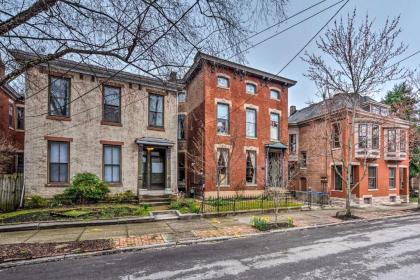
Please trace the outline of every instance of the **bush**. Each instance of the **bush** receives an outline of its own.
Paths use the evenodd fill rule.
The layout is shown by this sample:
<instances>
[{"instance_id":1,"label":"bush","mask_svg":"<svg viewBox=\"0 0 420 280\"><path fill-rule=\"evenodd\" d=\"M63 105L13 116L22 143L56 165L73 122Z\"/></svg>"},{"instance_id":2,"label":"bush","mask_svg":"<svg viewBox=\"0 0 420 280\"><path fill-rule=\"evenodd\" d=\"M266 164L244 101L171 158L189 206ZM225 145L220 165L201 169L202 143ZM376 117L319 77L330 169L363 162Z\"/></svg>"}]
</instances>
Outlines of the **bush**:
<instances>
[{"instance_id":1,"label":"bush","mask_svg":"<svg viewBox=\"0 0 420 280\"><path fill-rule=\"evenodd\" d=\"M263 231L264 231L268 230L268 226L269 218L267 217L257 217L255 216L251 218L251 225L258 230Z\"/></svg>"},{"instance_id":2,"label":"bush","mask_svg":"<svg viewBox=\"0 0 420 280\"><path fill-rule=\"evenodd\" d=\"M294 221L293 217L289 216L287 221L288 227L294 227Z\"/></svg>"},{"instance_id":3,"label":"bush","mask_svg":"<svg viewBox=\"0 0 420 280\"><path fill-rule=\"evenodd\" d=\"M74 203L78 203L97 202L104 199L106 195L110 192L108 185L103 182L99 177L94 174L90 173L77 173L72 179L72 183L70 187L65 190L63 194L63 198Z\"/></svg>"},{"instance_id":4,"label":"bush","mask_svg":"<svg viewBox=\"0 0 420 280\"><path fill-rule=\"evenodd\" d=\"M42 197L38 195L33 195L35 196L31 196L26 202L26 207L31 209L38 208L44 208L48 207L49 203L48 199Z\"/></svg>"},{"instance_id":5,"label":"bush","mask_svg":"<svg viewBox=\"0 0 420 280\"><path fill-rule=\"evenodd\" d=\"M60 194L58 194L54 195L50 202L50 207L61 207L64 205L70 205L74 204L71 198L67 197L66 194L62 193Z\"/></svg>"},{"instance_id":6,"label":"bush","mask_svg":"<svg viewBox=\"0 0 420 280\"><path fill-rule=\"evenodd\" d=\"M177 210L181 212L182 213L198 213L200 212L200 208L195 201L196 200L190 199L184 199L182 198L177 200L170 203L169 209Z\"/></svg>"},{"instance_id":7,"label":"bush","mask_svg":"<svg viewBox=\"0 0 420 280\"><path fill-rule=\"evenodd\" d=\"M109 194L107 195L105 200L109 202L124 203L128 203L133 201L136 200L136 196L132 191L128 190L129 191L121 192L123 193Z\"/></svg>"},{"instance_id":8,"label":"bush","mask_svg":"<svg viewBox=\"0 0 420 280\"><path fill-rule=\"evenodd\" d=\"M139 207L134 211L134 215L139 216L148 216L151 210L150 206L148 205L142 205L144 206Z\"/></svg>"}]
</instances>

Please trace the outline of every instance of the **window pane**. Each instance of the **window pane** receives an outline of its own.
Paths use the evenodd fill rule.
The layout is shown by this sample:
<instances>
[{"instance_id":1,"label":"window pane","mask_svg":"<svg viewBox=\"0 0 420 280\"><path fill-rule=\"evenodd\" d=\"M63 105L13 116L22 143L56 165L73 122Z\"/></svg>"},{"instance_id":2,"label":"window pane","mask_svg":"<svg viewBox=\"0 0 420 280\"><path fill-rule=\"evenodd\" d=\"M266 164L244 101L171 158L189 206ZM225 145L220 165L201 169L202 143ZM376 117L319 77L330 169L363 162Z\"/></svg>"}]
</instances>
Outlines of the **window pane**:
<instances>
[{"instance_id":1,"label":"window pane","mask_svg":"<svg viewBox=\"0 0 420 280\"><path fill-rule=\"evenodd\" d=\"M217 104L217 131L218 133L227 134L229 131L229 106L230 105L218 103L220 104Z\"/></svg>"},{"instance_id":2,"label":"window pane","mask_svg":"<svg viewBox=\"0 0 420 280\"><path fill-rule=\"evenodd\" d=\"M53 163L58 163L60 162L59 157L60 148L59 143L55 142L51 142L50 145L50 162Z\"/></svg>"},{"instance_id":3,"label":"window pane","mask_svg":"<svg viewBox=\"0 0 420 280\"><path fill-rule=\"evenodd\" d=\"M104 178L105 182L112 182L112 166L105 166L104 169Z\"/></svg>"},{"instance_id":4,"label":"window pane","mask_svg":"<svg viewBox=\"0 0 420 280\"><path fill-rule=\"evenodd\" d=\"M119 107L120 105L120 89L118 88L105 86L104 89L104 104L109 105L111 105Z\"/></svg>"},{"instance_id":5,"label":"window pane","mask_svg":"<svg viewBox=\"0 0 420 280\"><path fill-rule=\"evenodd\" d=\"M50 94L50 115L69 116L69 81L63 78L51 77Z\"/></svg>"},{"instance_id":6,"label":"window pane","mask_svg":"<svg viewBox=\"0 0 420 280\"><path fill-rule=\"evenodd\" d=\"M24 108L20 107L17 107L17 129L24 129Z\"/></svg>"},{"instance_id":7,"label":"window pane","mask_svg":"<svg viewBox=\"0 0 420 280\"><path fill-rule=\"evenodd\" d=\"M112 182L119 182L120 180L120 175L119 177L120 171L120 166L113 166L112 169Z\"/></svg>"},{"instance_id":8,"label":"window pane","mask_svg":"<svg viewBox=\"0 0 420 280\"><path fill-rule=\"evenodd\" d=\"M112 148L109 146L104 146L104 164L112 164Z\"/></svg>"},{"instance_id":9,"label":"window pane","mask_svg":"<svg viewBox=\"0 0 420 280\"><path fill-rule=\"evenodd\" d=\"M50 171L49 169L50 176L50 182L58 182L59 180L59 165L60 164L50 163Z\"/></svg>"},{"instance_id":10,"label":"window pane","mask_svg":"<svg viewBox=\"0 0 420 280\"><path fill-rule=\"evenodd\" d=\"M217 84L218 86L228 88L229 86L229 80L227 78L220 76L218 76L217 79Z\"/></svg>"},{"instance_id":11,"label":"window pane","mask_svg":"<svg viewBox=\"0 0 420 280\"><path fill-rule=\"evenodd\" d=\"M217 113L218 118L227 119L229 115L229 106L225 104L220 104L219 102L218 106Z\"/></svg>"},{"instance_id":12,"label":"window pane","mask_svg":"<svg viewBox=\"0 0 420 280\"><path fill-rule=\"evenodd\" d=\"M62 182L67 182L68 180L68 165L66 164L60 164L59 171L59 181Z\"/></svg>"},{"instance_id":13,"label":"window pane","mask_svg":"<svg viewBox=\"0 0 420 280\"><path fill-rule=\"evenodd\" d=\"M255 137L256 135L256 110L252 109L246 109L246 135L248 136Z\"/></svg>"},{"instance_id":14,"label":"window pane","mask_svg":"<svg viewBox=\"0 0 420 280\"><path fill-rule=\"evenodd\" d=\"M278 140L279 138L279 127L278 129L279 123L279 115L275 113L271 113L270 116L271 124L270 135L271 139L273 139Z\"/></svg>"},{"instance_id":15,"label":"window pane","mask_svg":"<svg viewBox=\"0 0 420 280\"><path fill-rule=\"evenodd\" d=\"M68 161L68 143L60 143L59 146L60 151L59 162L62 163L67 163Z\"/></svg>"},{"instance_id":16,"label":"window pane","mask_svg":"<svg viewBox=\"0 0 420 280\"><path fill-rule=\"evenodd\" d=\"M246 92L251 94L255 94L256 92L256 86L254 84L248 83L246 85Z\"/></svg>"},{"instance_id":17,"label":"window pane","mask_svg":"<svg viewBox=\"0 0 420 280\"><path fill-rule=\"evenodd\" d=\"M270 95L271 99L280 99L280 95L278 91L276 90L270 90Z\"/></svg>"},{"instance_id":18,"label":"window pane","mask_svg":"<svg viewBox=\"0 0 420 280\"><path fill-rule=\"evenodd\" d=\"M120 164L120 147L112 147L112 164Z\"/></svg>"}]
</instances>

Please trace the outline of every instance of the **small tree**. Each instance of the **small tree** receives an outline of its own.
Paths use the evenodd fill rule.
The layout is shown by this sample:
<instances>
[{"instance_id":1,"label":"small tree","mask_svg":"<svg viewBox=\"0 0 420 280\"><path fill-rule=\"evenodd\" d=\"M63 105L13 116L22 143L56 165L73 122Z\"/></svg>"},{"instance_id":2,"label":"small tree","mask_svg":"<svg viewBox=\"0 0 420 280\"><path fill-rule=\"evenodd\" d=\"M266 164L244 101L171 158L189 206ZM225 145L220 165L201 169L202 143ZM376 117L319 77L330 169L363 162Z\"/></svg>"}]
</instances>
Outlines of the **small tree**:
<instances>
[{"instance_id":1,"label":"small tree","mask_svg":"<svg viewBox=\"0 0 420 280\"><path fill-rule=\"evenodd\" d=\"M317 41L317 46L324 56L306 53L303 59L309 66L307 76L317 84L323 91L325 100L331 100L332 96L339 93L346 97L346 107L349 112L345 117L350 136L344 148L342 160L344 169L350 170L353 159L354 148L355 118L362 101L361 97L368 96L375 92L386 82L404 77L406 73L398 64L391 63L406 51L406 46L402 43L398 43L397 39L401 31L399 27L399 18L387 19L385 25L378 31L373 30L373 21L366 15L365 19L358 27L356 20L356 9L348 15L346 20L335 21L333 27L327 29L324 36ZM351 216L351 209L350 205L352 188L351 183L351 172L347 172L345 181L346 187L346 216Z\"/></svg>"},{"instance_id":2,"label":"small tree","mask_svg":"<svg viewBox=\"0 0 420 280\"><path fill-rule=\"evenodd\" d=\"M287 192L287 184L288 180L287 176L285 176L283 168L283 161L280 154L270 158L268 168L268 186L269 192L273 195L275 214L275 223L279 222L278 221L278 214L280 206L280 200L283 195Z\"/></svg>"},{"instance_id":3,"label":"small tree","mask_svg":"<svg viewBox=\"0 0 420 280\"><path fill-rule=\"evenodd\" d=\"M12 143L11 139L4 132L0 132L0 173L7 173L10 169L10 162L12 162L14 156L18 151L18 150Z\"/></svg>"}]
</instances>

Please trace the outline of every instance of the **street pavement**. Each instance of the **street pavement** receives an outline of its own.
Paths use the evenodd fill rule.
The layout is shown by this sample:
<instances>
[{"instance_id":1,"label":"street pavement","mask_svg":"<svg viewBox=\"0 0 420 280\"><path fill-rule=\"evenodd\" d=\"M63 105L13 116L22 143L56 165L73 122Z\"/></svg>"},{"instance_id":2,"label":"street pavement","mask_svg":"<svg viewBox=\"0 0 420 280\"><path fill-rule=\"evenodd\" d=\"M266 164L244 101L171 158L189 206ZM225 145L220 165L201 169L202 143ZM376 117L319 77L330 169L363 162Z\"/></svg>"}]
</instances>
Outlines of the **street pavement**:
<instances>
[{"instance_id":1,"label":"street pavement","mask_svg":"<svg viewBox=\"0 0 420 280\"><path fill-rule=\"evenodd\" d=\"M125 280L164 279L333 279L419 279L420 271L420 216L407 217L340 225L313 229L281 232L230 240L222 242L173 247L164 249L152 249L141 251L66 260L54 262L21 266L0 270L0 280L14 279L121 279Z\"/></svg>"}]
</instances>

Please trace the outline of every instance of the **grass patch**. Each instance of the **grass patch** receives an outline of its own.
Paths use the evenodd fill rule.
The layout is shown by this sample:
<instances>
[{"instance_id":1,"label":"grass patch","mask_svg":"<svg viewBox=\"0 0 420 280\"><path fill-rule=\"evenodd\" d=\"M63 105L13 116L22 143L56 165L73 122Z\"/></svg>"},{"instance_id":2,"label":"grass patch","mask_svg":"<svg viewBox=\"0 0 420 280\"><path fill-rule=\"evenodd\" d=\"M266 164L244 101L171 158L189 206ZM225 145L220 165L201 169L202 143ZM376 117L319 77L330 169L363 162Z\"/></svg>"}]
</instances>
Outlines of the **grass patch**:
<instances>
[{"instance_id":1,"label":"grass patch","mask_svg":"<svg viewBox=\"0 0 420 280\"><path fill-rule=\"evenodd\" d=\"M58 220L63 221L80 220L111 219L124 217L147 216L153 209L147 205L140 207L136 205L122 204L123 205L107 204L97 205L88 207L76 208L77 207L69 208L37 209L32 209L15 211L13 212L0 214L0 223L14 223L31 222L54 221Z\"/></svg>"},{"instance_id":2,"label":"grass patch","mask_svg":"<svg viewBox=\"0 0 420 280\"><path fill-rule=\"evenodd\" d=\"M198 213L200 212L200 208L196 201L193 199L179 199L170 203L169 209L177 210L181 212L182 214L191 213Z\"/></svg>"},{"instance_id":3,"label":"grass patch","mask_svg":"<svg viewBox=\"0 0 420 280\"><path fill-rule=\"evenodd\" d=\"M418 198L416 197L410 197L410 202L413 203L417 203L418 202Z\"/></svg>"}]
</instances>

